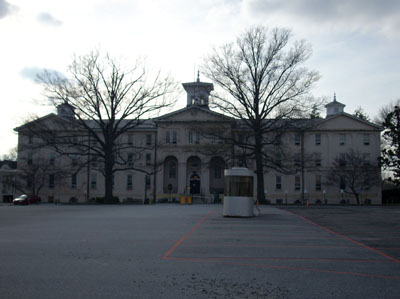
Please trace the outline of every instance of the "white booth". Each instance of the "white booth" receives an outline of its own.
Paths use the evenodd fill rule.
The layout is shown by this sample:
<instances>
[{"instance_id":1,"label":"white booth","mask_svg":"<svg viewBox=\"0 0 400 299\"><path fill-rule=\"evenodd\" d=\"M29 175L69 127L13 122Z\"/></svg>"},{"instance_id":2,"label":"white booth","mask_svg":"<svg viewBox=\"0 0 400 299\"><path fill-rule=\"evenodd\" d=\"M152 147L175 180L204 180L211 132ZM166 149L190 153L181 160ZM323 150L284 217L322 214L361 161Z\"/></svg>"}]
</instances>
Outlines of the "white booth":
<instances>
[{"instance_id":1,"label":"white booth","mask_svg":"<svg viewBox=\"0 0 400 299\"><path fill-rule=\"evenodd\" d=\"M254 183L254 172L246 168L245 168L234 167L234 168L225 170L225 190L224 194L223 217L253 217L254 215L253 211L254 203L253 193Z\"/></svg>"}]
</instances>

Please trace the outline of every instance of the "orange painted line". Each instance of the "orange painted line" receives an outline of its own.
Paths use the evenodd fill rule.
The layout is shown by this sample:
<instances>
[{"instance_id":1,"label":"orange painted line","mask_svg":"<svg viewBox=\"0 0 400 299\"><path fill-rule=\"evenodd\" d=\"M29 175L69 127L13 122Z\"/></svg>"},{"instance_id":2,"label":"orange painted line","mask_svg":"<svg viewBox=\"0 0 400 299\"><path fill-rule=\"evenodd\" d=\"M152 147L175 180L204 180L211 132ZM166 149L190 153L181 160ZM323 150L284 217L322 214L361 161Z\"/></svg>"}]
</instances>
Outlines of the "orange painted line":
<instances>
[{"instance_id":1,"label":"orange painted line","mask_svg":"<svg viewBox=\"0 0 400 299\"><path fill-rule=\"evenodd\" d=\"M393 261L393 262L400 263L400 260L397 259L378 250L374 248L355 240L351 238L334 231L311 220L303 216L297 214L290 211L288 211L288 212L293 214L314 225L331 233L347 240L364 248L374 252L389 259Z\"/></svg>"},{"instance_id":2,"label":"orange painted line","mask_svg":"<svg viewBox=\"0 0 400 299\"><path fill-rule=\"evenodd\" d=\"M236 263L238 262L228 262L217 260L201 259L179 258L166 258L169 259L182 261L195 262L212 263L232 265L267 268L271 269L288 270L303 271L332 274L343 275L356 276L374 278L379 278L396 280L400 280L400 276L391 276L385 275L373 274L354 272L339 271L308 268L297 267L285 266L275 266L260 264Z\"/></svg>"},{"instance_id":3,"label":"orange painted line","mask_svg":"<svg viewBox=\"0 0 400 299\"><path fill-rule=\"evenodd\" d=\"M338 262L342 262L363 263L392 263L392 261L387 259L383 260L359 259L351 259L329 258L281 258L277 257L273 258L255 257L167 257L167 259L172 260L180 260L184 259L197 260L227 260L262 261L315 261Z\"/></svg>"},{"instance_id":4,"label":"orange painted line","mask_svg":"<svg viewBox=\"0 0 400 299\"><path fill-rule=\"evenodd\" d=\"M181 238L165 253L163 257L164 259L169 257L182 242L186 239L199 228L199 227L211 214L215 212L216 211L211 211L202 218L200 220L194 227Z\"/></svg>"},{"instance_id":5,"label":"orange painted line","mask_svg":"<svg viewBox=\"0 0 400 299\"><path fill-rule=\"evenodd\" d=\"M359 246L347 246L325 245L290 245L262 244L236 244L214 243L190 243L186 242L183 246L211 246L232 247L259 247L280 248L288 248L286 247L295 248L359 248Z\"/></svg>"}]
</instances>

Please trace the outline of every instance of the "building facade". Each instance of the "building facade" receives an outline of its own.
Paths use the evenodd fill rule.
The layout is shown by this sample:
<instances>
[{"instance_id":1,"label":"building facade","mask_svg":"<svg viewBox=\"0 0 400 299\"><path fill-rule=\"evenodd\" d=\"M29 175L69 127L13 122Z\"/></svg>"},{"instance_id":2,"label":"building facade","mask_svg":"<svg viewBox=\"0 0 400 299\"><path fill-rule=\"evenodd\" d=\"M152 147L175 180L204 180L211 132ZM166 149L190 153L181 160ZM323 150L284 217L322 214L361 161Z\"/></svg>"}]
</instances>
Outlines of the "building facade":
<instances>
[{"instance_id":1,"label":"building facade","mask_svg":"<svg viewBox=\"0 0 400 299\"><path fill-rule=\"evenodd\" d=\"M230 136L242 134L239 121L209 109L209 97L214 84L201 82L198 78L197 82L183 83L187 96L187 104L185 108L169 113L154 119L148 119L121 137L124 147L124 171L116 172L113 179L113 193L122 202L143 202L147 199L161 201L172 201L184 194L190 194L200 201L211 202L221 199L224 189L224 169L235 166L245 166L251 169L255 167L254 161L248 157L244 161L238 158L240 150L228 142ZM326 106L327 113L325 118L294 120L289 121L297 125L289 126L279 137L279 143L276 148L284 148L289 154L284 156L285 163L293 166L290 171L281 171L276 168L267 169L264 175L265 195L269 203L291 203L308 201L312 203L316 202L339 203L344 201L354 204L354 196L346 192L342 183L334 184L328 181L327 176L335 159L352 150L362 154L366 163L377 165L377 158L380 154L380 127L344 112L345 105L335 99ZM15 129L18 133L18 168L22 172L36 161L42 170L40 195L43 201L72 201L85 202L94 198L104 196L104 179L93 157L58 156L51 148L38 146L41 139L29 133L30 122ZM360 191L362 203L381 204L381 184L377 183ZM34 121L51 123L64 119L73 120L73 111L64 105L60 105L56 114L51 114ZM26 193L31 193L34 179L25 179ZM56 168L63 174L57 174Z\"/></svg>"}]
</instances>

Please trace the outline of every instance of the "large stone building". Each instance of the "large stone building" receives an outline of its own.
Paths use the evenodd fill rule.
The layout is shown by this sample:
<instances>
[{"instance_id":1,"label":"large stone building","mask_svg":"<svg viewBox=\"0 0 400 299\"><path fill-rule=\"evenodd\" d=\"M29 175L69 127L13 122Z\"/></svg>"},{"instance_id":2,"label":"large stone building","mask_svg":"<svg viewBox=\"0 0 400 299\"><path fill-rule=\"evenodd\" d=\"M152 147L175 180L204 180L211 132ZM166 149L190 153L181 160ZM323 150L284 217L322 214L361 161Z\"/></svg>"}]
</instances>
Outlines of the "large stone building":
<instances>
[{"instance_id":1,"label":"large stone building","mask_svg":"<svg viewBox=\"0 0 400 299\"><path fill-rule=\"evenodd\" d=\"M184 108L154 119L149 119L121 137L128 146L122 154L126 156L126 166L133 165L143 171L128 169L115 173L113 182L114 194L121 201L144 201L145 198L163 200L178 198L182 194L190 194L204 201L214 201L224 190L224 168L235 166L246 166L253 170L256 164L250 159L240 160L239 150L227 143L225 139L205 132L222 131L225 137L234 134L241 134L240 121L210 110L208 103L210 93L213 89L213 84L198 81L182 84L187 94L187 104ZM292 171L283 172L278 169L266 169L264 180L266 198L272 203L292 203L308 199L311 203L318 202L338 203L341 201L354 202L353 196L343 191L343 182L339 184L328 184L327 174L335 159L352 149L362 154L366 163L375 164L380 153L380 127L344 112L345 105L336 101L336 96L333 101L326 105L326 118L291 120L290 124L280 138L278 146L291 154L285 156L293 166ZM86 157L59 157L51 149L39 147L40 139L31 135L29 129L31 122L15 129L19 133L18 146L18 168L23 170L38 161L44 165L58 165L58 169L70 169L74 171L58 180L56 173L42 171L41 187L40 194L43 201L59 201L66 202L72 200L83 202L93 198L104 196L104 178L97 169L96 160L80 168ZM73 122L73 111L65 104L58 107L57 115L52 113L33 122L54 123L63 119ZM381 203L381 187L379 182L361 191L362 202ZM31 190L33 179L26 179L27 193Z\"/></svg>"}]
</instances>

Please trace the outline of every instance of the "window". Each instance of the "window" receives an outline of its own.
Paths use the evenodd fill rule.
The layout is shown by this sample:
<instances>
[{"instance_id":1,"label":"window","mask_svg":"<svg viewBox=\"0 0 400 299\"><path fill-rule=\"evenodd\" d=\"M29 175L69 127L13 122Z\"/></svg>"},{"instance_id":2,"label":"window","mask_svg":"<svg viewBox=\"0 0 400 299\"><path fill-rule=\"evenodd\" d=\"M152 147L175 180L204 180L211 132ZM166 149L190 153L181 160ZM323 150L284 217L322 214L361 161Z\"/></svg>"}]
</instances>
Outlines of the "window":
<instances>
[{"instance_id":1,"label":"window","mask_svg":"<svg viewBox=\"0 0 400 299\"><path fill-rule=\"evenodd\" d=\"M370 143L370 134L363 134L363 144L365 145L369 145Z\"/></svg>"},{"instance_id":2,"label":"window","mask_svg":"<svg viewBox=\"0 0 400 299\"><path fill-rule=\"evenodd\" d=\"M92 156L91 163L92 167L97 167L97 165L98 155L94 154Z\"/></svg>"},{"instance_id":3,"label":"window","mask_svg":"<svg viewBox=\"0 0 400 299\"><path fill-rule=\"evenodd\" d=\"M48 186L50 189L54 188L55 184L55 178L54 174L50 174L49 177Z\"/></svg>"},{"instance_id":4,"label":"window","mask_svg":"<svg viewBox=\"0 0 400 299\"><path fill-rule=\"evenodd\" d=\"M75 174L73 174L71 178L71 187L72 189L76 189L77 185L77 175Z\"/></svg>"},{"instance_id":5,"label":"window","mask_svg":"<svg viewBox=\"0 0 400 299\"><path fill-rule=\"evenodd\" d=\"M30 135L28 137L28 144L33 144L33 137L34 136Z\"/></svg>"},{"instance_id":6,"label":"window","mask_svg":"<svg viewBox=\"0 0 400 299\"><path fill-rule=\"evenodd\" d=\"M132 167L133 165L133 154L131 153L128 154L127 163L128 167Z\"/></svg>"},{"instance_id":7,"label":"window","mask_svg":"<svg viewBox=\"0 0 400 299\"><path fill-rule=\"evenodd\" d=\"M127 175L127 190L132 190L133 182L132 175L128 174L130 175Z\"/></svg>"},{"instance_id":8,"label":"window","mask_svg":"<svg viewBox=\"0 0 400 299\"><path fill-rule=\"evenodd\" d=\"M147 134L146 137L146 145L151 145L152 143L152 138L151 134Z\"/></svg>"},{"instance_id":9,"label":"window","mask_svg":"<svg viewBox=\"0 0 400 299\"><path fill-rule=\"evenodd\" d=\"M239 144L244 144L246 140L245 141L245 136L243 134L239 134L241 135L238 135L238 140Z\"/></svg>"},{"instance_id":10,"label":"window","mask_svg":"<svg viewBox=\"0 0 400 299\"><path fill-rule=\"evenodd\" d=\"M301 141L301 135L298 133L296 133L295 136L295 145L300 145Z\"/></svg>"},{"instance_id":11,"label":"window","mask_svg":"<svg viewBox=\"0 0 400 299\"><path fill-rule=\"evenodd\" d=\"M33 184L32 180L33 179L29 177L29 178L26 179L26 186L27 188L31 188L32 186L32 182Z\"/></svg>"},{"instance_id":12,"label":"window","mask_svg":"<svg viewBox=\"0 0 400 299\"><path fill-rule=\"evenodd\" d=\"M146 154L146 166L150 166L152 164L151 161L151 154L147 153L149 154Z\"/></svg>"},{"instance_id":13,"label":"window","mask_svg":"<svg viewBox=\"0 0 400 299\"><path fill-rule=\"evenodd\" d=\"M301 165L301 160L300 153L295 153L294 160L295 167L300 167Z\"/></svg>"},{"instance_id":14,"label":"window","mask_svg":"<svg viewBox=\"0 0 400 299\"><path fill-rule=\"evenodd\" d=\"M174 131L172 133L172 143L175 144L177 143L177 133L178 132Z\"/></svg>"},{"instance_id":15,"label":"window","mask_svg":"<svg viewBox=\"0 0 400 299\"><path fill-rule=\"evenodd\" d=\"M148 175L146 175L145 178L145 187L146 189L150 189L151 183L151 177Z\"/></svg>"},{"instance_id":16,"label":"window","mask_svg":"<svg viewBox=\"0 0 400 299\"><path fill-rule=\"evenodd\" d=\"M72 138L72 142L76 144L77 142L78 144L78 137L77 136L73 136Z\"/></svg>"},{"instance_id":17,"label":"window","mask_svg":"<svg viewBox=\"0 0 400 299\"><path fill-rule=\"evenodd\" d=\"M316 167L320 167L321 165L322 158L321 157L321 153L316 153L315 156L315 165Z\"/></svg>"},{"instance_id":18,"label":"window","mask_svg":"<svg viewBox=\"0 0 400 299\"><path fill-rule=\"evenodd\" d=\"M315 180L315 190L320 191L322 189L321 186L321 175L316 175Z\"/></svg>"},{"instance_id":19,"label":"window","mask_svg":"<svg viewBox=\"0 0 400 299\"><path fill-rule=\"evenodd\" d=\"M112 178L112 188L114 188L115 184L115 176L113 173Z\"/></svg>"},{"instance_id":20,"label":"window","mask_svg":"<svg viewBox=\"0 0 400 299\"><path fill-rule=\"evenodd\" d=\"M166 143L168 144L173 143L171 144L176 144L177 142L177 132L175 131L166 131Z\"/></svg>"},{"instance_id":21,"label":"window","mask_svg":"<svg viewBox=\"0 0 400 299\"><path fill-rule=\"evenodd\" d=\"M281 190L282 186L281 181L281 176L276 176L276 190Z\"/></svg>"},{"instance_id":22,"label":"window","mask_svg":"<svg viewBox=\"0 0 400 299\"><path fill-rule=\"evenodd\" d=\"M211 143L214 144L224 144L224 141L222 136L218 135L212 135L211 138Z\"/></svg>"},{"instance_id":23,"label":"window","mask_svg":"<svg viewBox=\"0 0 400 299\"><path fill-rule=\"evenodd\" d=\"M200 133L198 132L190 131L189 134L189 144L199 144L200 142Z\"/></svg>"},{"instance_id":24,"label":"window","mask_svg":"<svg viewBox=\"0 0 400 299\"><path fill-rule=\"evenodd\" d=\"M128 135L128 145L133 145L133 135Z\"/></svg>"},{"instance_id":25,"label":"window","mask_svg":"<svg viewBox=\"0 0 400 299\"><path fill-rule=\"evenodd\" d=\"M316 133L315 136L315 145L320 145L321 143L321 134L320 133Z\"/></svg>"},{"instance_id":26,"label":"window","mask_svg":"<svg viewBox=\"0 0 400 299\"><path fill-rule=\"evenodd\" d=\"M97 175L95 174L91 174L90 184L91 188L92 189L96 189L97 187Z\"/></svg>"},{"instance_id":27,"label":"window","mask_svg":"<svg viewBox=\"0 0 400 299\"><path fill-rule=\"evenodd\" d=\"M344 177L342 175L340 178L340 182L339 186L341 190L345 190L346 186L346 182Z\"/></svg>"},{"instance_id":28,"label":"window","mask_svg":"<svg viewBox=\"0 0 400 299\"><path fill-rule=\"evenodd\" d=\"M282 154L280 150L278 153L277 151L275 164L280 167L281 165L282 167Z\"/></svg>"},{"instance_id":29,"label":"window","mask_svg":"<svg viewBox=\"0 0 400 299\"><path fill-rule=\"evenodd\" d=\"M97 146L98 145L98 141L96 137L90 137L92 138L91 141L93 147Z\"/></svg>"},{"instance_id":30,"label":"window","mask_svg":"<svg viewBox=\"0 0 400 299\"><path fill-rule=\"evenodd\" d=\"M171 161L169 164L169 178L174 179L176 178L177 168L176 162L175 161Z\"/></svg>"},{"instance_id":31,"label":"window","mask_svg":"<svg viewBox=\"0 0 400 299\"><path fill-rule=\"evenodd\" d=\"M31 151L29 154L28 152L27 163L28 165L32 165L33 163L33 154Z\"/></svg>"},{"instance_id":32,"label":"window","mask_svg":"<svg viewBox=\"0 0 400 299\"><path fill-rule=\"evenodd\" d=\"M300 190L301 185L300 180L300 176L295 176L295 189L296 191Z\"/></svg>"},{"instance_id":33,"label":"window","mask_svg":"<svg viewBox=\"0 0 400 299\"><path fill-rule=\"evenodd\" d=\"M345 145L346 143L346 135L344 134L339 134L339 145Z\"/></svg>"},{"instance_id":34,"label":"window","mask_svg":"<svg viewBox=\"0 0 400 299\"><path fill-rule=\"evenodd\" d=\"M72 164L73 166L77 166L78 164L78 156L77 155L73 155L71 156Z\"/></svg>"},{"instance_id":35,"label":"window","mask_svg":"<svg viewBox=\"0 0 400 299\"><path fill-rule=\"evenodd\" d=\"M340 153L339 156L339 166L341 167L345 167L346 165L346 154L344 153Z\"/></svg>"},{"instance_id":36,"label":"window","mask_svg":"<svg viewBox=\"0 0 400 299\"><path fill-rule=\"evenodd\" d=\"M217 179L221 179L222 177L222 170L221 166L217 165L215 165L214 170L214 178Z\"/></svg>"},{"instance_id":37,"label":"window","mask_svg":"<svg viewBox=\"0 0 400 299\"><path fill-rule=\"evenodd\" d=\"M363 164L366 165L370 165L370 155L371 157L370 153L363 153Z\"/></svg>"},{"instance_id":38,"label":"window","mask_svg":"<svg viewBox=\"0 0 400 299\"><path fill-rule=\"evenodd\" d=\"M280 145L281 143L281 134L276 134L273 142L275 145Z\"/></svg>"},{"instance_id":39,"label":"window","mask_svg":"<svg viewBox=\"0 0 400 299\"><path fill-rule=\"evenodd\" d=\"M50 155L49 162L50 165L53 166L55 165L55 156L54 155Z\"/></svg>"}]
</instances>

